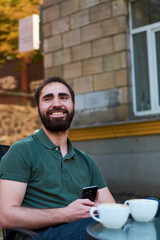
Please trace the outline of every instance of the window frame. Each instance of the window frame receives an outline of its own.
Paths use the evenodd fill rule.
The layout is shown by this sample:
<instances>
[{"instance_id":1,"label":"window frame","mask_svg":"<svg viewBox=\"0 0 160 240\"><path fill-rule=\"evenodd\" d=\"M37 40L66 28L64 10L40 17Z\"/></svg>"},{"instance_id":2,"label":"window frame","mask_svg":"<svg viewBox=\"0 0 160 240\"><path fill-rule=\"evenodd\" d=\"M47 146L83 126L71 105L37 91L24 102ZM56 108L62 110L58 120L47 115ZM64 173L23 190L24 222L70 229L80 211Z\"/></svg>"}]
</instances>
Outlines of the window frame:
<instances>
[{"instance_id":1,"label":"window frame","mask_svg":"<svg viewBox=\"0 0 160 240\"><path fill-rule=\"evenodd\" d=\"M140 116L160 114L159 96L158 89L158 73L156 56L156 52L155 33L160 30L160 21L155 23L139 27L133 29L132 26L132 20L131 1L129 5L130 11L130 34L131 54L131 62L132 70L131 68L132 76L132 83L133 107L133 111L135 116ZM149 76L149 83L150 99L151 109L149 110L145 110L139 111L135 108L137 108L136 95L136 86L135 75L134 56L134 52L133 35L142 32L146 32L147 49L148 55L148 62L149 70L148 68Z\"/></svg>"}]
</instances>

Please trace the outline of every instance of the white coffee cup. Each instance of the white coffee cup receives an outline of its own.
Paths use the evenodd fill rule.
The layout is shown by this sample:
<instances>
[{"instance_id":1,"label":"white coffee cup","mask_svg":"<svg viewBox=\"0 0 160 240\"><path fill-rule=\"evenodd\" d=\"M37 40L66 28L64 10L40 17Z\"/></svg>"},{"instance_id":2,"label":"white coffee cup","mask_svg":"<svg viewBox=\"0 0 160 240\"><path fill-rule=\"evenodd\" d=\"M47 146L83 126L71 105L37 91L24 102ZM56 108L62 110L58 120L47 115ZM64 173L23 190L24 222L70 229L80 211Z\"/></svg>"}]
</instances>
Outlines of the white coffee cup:
<instances>
[{"instance_id":1,"label":"white coffee cup","mask_svg":"<svg viewBox=\"0 0 160 240\"><path fill-rule=\"evenodd\" d=\"M133 200L128 200L123 204L128 205L129 205L130 209L130 212L135 221L145 222L149 222L150 221L155 217L158 207L158 201L149 199L131 199Z\"/></svg>"},{"instance_id":2,"label":"white coffee cup","mask_svg":"<svg viewBox=\"0 0 160 240\"><path fill-rule=\"evenodd\" d=\"M129 208L128 206L123 204L109 203L104 203L100 204L96 207L91 208L90 213L91 217L95 220L103 224L104 227L114 229L120 229L126 222L128 218L129 214ZM99 216L99 218L95 216L94 212L97 212Z\"/></svg>"}]
</instances>

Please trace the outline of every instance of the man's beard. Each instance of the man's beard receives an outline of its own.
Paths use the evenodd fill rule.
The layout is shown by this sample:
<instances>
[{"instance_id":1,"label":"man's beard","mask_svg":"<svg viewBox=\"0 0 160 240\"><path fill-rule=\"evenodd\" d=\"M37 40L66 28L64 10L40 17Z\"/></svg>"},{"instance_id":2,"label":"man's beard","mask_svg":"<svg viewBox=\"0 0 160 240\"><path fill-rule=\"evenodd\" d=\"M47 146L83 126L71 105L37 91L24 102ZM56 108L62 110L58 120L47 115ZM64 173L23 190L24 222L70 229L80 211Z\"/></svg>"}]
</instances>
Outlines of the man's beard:
<instances>
[{"instance_id":1,"label":"man's beard","mask_svg":"<svg viewBox=\"0 0 160 240\"><path fill-rule=\"evenodd\" d=\"M56 133L61 132L65 132L70 127L74 114L74 107L73 110L69 113L70 112L66 109L65 108L66 117L65 119L59 118L61 117L52 118L49 113L52 111L63 111L64 113L64 109L58 108L54 108L51 110L47 111L46 115L45 115L41 113L39 107L38 109L40 118L44 126L48 131Z\"/></svg>"}]
</instances>

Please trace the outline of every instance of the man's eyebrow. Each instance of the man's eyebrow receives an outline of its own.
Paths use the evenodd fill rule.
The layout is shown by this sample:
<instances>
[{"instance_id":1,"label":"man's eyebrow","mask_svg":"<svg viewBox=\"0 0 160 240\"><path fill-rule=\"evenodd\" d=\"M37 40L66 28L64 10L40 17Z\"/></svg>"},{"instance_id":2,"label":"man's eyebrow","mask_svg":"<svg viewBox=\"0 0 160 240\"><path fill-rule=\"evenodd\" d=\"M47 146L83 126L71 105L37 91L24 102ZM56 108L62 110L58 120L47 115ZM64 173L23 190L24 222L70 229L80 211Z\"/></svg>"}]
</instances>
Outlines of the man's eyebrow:
<instances>
[{"instance_id":1,"label":"man's eyebrow","mask_svg":"<svg viewBox=\"0 0 160 240\"><path fill-rule=\"evenodd\" d=\"M53 93L49 93L45 95L41 98L43 99L49 97L53 97Z\"/></svg>"},{"instance_id":2,"label":"man's eyebrow","mask_svg":"<svg viewBox=\"0 0 160 240\"><path fill-rule=\"evenodd\" d=\"M65 93L61 92L57 95L62 96L71 96L67 93Z\"/></svg>"}]
</instances>

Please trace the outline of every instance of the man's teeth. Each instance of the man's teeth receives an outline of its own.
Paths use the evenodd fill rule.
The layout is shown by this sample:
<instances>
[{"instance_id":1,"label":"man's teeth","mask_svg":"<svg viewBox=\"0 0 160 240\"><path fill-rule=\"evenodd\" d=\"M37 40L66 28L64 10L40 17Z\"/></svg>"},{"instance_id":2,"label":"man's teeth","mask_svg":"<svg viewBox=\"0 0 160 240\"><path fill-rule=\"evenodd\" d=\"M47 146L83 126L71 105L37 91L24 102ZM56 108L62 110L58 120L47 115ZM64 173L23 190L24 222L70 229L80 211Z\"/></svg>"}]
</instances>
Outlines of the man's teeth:
<instances>
[{"instance_id":1,"label":"man's teeth","mask_svg":"<svg viewBox=\"0 0 160 240\"><path fill-rule=\"evenodd\" d=\"M62 115L64 113L60 112L53 112L52 115Z\"/></svg>"}]
</instances>

